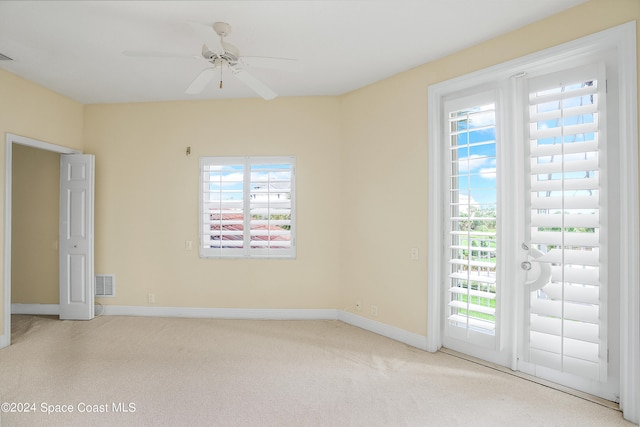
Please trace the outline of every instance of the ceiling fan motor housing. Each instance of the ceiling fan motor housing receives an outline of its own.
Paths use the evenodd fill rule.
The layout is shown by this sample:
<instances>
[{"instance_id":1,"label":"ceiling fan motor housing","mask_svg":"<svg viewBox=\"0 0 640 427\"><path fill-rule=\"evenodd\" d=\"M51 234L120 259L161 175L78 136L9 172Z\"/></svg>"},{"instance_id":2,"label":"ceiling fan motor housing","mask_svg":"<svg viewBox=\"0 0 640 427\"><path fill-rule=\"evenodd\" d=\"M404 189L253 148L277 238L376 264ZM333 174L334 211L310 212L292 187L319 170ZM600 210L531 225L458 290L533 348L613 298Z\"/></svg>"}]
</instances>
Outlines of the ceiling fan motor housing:
<instances>
[{"instance_id":1,"label":"ceiling fan motor housing","mask_svg":"<svg viewBox=\"0 0 640 427\"><path fill-rule=\"evenodd\" d=\"M228 43L222 42L222 45L224 49L224 52L219 54L212 51L205 45L203 45L202 56L208 61L215 65L219 65L220 62L225 62L232 66L233 66L238 64L239 52L234 46Z\"/></svg>"}]
</instances>

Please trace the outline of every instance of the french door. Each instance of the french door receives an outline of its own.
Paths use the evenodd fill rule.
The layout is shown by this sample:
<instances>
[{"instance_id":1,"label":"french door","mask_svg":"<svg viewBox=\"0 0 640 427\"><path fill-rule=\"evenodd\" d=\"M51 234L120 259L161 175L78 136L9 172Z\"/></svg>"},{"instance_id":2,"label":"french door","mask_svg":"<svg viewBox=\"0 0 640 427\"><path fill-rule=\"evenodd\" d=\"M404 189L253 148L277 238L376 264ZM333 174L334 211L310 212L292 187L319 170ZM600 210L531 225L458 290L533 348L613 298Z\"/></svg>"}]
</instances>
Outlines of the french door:
<instances>
[{"instance_id":1,"label":"french door","mask_svg":"<svg viewBox=\"0 0 640 427\"><path fill-rule=\"evenodd\" d=\"M607 132L607 83L604 64L593 64L524 80L525 119L524 240L520 248L528 257L520 266L527 271L524 294L522 340L518 369L613 400L617 399L618 367L609 353L618 354L617 337L619 320L616 316L618 296L617 261L618 231L609 214L610 207L618 206L617 176L608 165L618 163L613 132Z\"/></svg>"},{"instance_id":2,"label":"french door","mask_svg":"<svg viewBox=\"0 0 640 427\"><path fill-rule=\"evenodd\" d=\"M617 333L617 248L618 230L609 215L609 206L616 206L616 176L608 165L617 162L616 151L608 141L616 132L607 126L607 83L604 64L592 64L557 72L515 76L503 84L445 98L443 111L445 179L444 200L444 248L441 332L443 346L612 400L617 400L619 368L610 354L618 352Z\"/></svg>"},{"instance_id":3,"label":"french door","mask_svg":"<svg viewBox=\"0 0 640 427\"><path fill-rule=\"evenodd\" d=\"M449 99L445 102L444 128L446 133L445 161L447 168L446 189L444 193L445 217L445 251L446 255L443 317L443 345L499 364L506 364L510 355L499 338L505 334L504 327L510 323L503 319L509 313L500 309L503 287L499 277L502 260L502 248L499 243L500 209L498 185L499 176L498 161L502 157L499 151L502 144L498 115L500 107L499 90L493 89Z\"/></svg>"}]
</instances>

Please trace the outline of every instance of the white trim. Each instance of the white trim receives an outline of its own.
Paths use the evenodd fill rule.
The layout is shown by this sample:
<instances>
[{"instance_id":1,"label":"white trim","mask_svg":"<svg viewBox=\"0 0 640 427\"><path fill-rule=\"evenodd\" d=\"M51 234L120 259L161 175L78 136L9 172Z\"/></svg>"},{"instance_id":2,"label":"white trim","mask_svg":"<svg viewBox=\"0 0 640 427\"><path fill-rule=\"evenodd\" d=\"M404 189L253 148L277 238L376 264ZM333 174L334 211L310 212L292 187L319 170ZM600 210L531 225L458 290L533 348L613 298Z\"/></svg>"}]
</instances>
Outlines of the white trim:
<instances>
[{"instance_id":1,"label":"white trim","mask_svg":"<svg viewBox=\"0 0 640 427\"><path fill-rule=\"evenodd\" d=\"M621 124L620 129L620 140L628 143L620 145L620 196L620 212L621 228L624 232L620 233L620 247L627 249L620 252L621 273L620 280L620 316L621 320L620 333L620 406L626 419L640 425L640 291L639 287L640 277L638 262L640 251L638 242L640 214L638 208L639 189L638 184L638 117L637 80L638 76L637 65L636 26L633 22L620 29L621 34L618 39L620 91L619 95Z\"/></svg>"},{"instance_id":2,"label":"white trim","mask_svg":"<svg viewBox=\"0 0 640 427\"><path fill-rule=\"evenodd\" d=\"M3 330L0 336L0 349L10 345L11 335L11 253L12 242L11 240L12 222L12 152L13 144L18 144L62 154L77 154L82 153L77 150L10 133L6 133L5 142L5 184L4 207L5 222L4 223L4 269L3 284L4 290L3 319Z\"/></svg>"},{"instance_id":3,"label":"white trim","mask_svg":"<svg viewBox=\"0 0 640 427\"><path fill-rule=\"evenodd\" d=\"M60 310L59 304L27 304L15 303L11 305L11 314L38 315L51 315L55 316L59 315Z\"/></svg>"},{"instance_id":4,"label":"white trim","mask_svg":"<svg viewBox=\"0 0 640 427\"><path fill-rule=\"evenodd\" d=\"M374 333L403 343L423 350L427 350L427 337L407 331L403 329L367 318L349 312L338 310L338 320L342 321L346 323Z\"/></svg>"},{"instance_id":5,"label":"white trim","mask_svg":"<svg viewBox=\"0 0 640 427\"><path fill-rule=\"evenodd\" d=\"M211 318L218 319L261 320L338 320L338 310L334 309L289 309L237 308L209 308L187 307L165 307L104 305L103 315L155 317Z\"/></svg>"},{"instance_id":6,"label":"white trim","mask_svg":"<svg viewBox=\"0 0 640 427\"><path fill-rule=\"evenodd\" d=\"M23 145L42 150L56 152L62 154L81 154L82 151L46 142L31 138L13 134L7 133L6 138L7 143L9 142L21 145Z\"/></svg>"},{"instance_id":7,"label":"white trim","mask_svg":"<svg viewBox=\"0 0 640 427\"><path fill-rule=\"evenodd\" d=\"M441 287L444 255L443 250L444 233L443 222L444 196L442 192L443 180L443 166L441 162L443 155L442 141L444 137L442 131L443 92L430 86L428 93L428 139L429 143L428 168L429 172L428 189L428 237L428 262L428 284L427 288L428 304L428 316L426 349L431 352L437 352L442 346L441 322L442 292Z\"/></svg>"},{"instance_id":8,"label":"white trim","mask_svg":"<svg viewBox=\"0 0 640 427\"><path fill-rule=\"evenodd\" d=\"M430 86L428 94L429 164L429 197L430 214L429 221L428 308L428 330L427 347L429 351L435 351L442 346L441 328L442 236L442 199L441 190L443 167L440 163L442 135L440 134L442 101L446 95L491 81L506 80L524 71L533 74L549 63L570 64L577 58L605 49L616 50L619 73L619 100L620 140L626 142L620 148L621 195L620 221L622 231L620 246L626 250L621 252L620 302L620 353L620 405L626 419L637 424L640 420L640 302L638 259L640 254L638 239L640 215L638 211L638 139L636 22L632 21L576 40L463 76Z\"/></svg>"}]
</instances>

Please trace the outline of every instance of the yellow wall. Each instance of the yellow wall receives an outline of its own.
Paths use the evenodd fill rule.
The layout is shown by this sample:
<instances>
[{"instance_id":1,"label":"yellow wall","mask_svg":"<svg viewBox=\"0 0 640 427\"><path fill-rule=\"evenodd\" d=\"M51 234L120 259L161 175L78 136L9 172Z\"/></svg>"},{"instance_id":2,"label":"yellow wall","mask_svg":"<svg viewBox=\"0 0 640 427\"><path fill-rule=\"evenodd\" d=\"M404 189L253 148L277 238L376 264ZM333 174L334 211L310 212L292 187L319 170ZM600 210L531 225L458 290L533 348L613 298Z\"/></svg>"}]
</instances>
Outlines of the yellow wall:
<instances>
[{"instance_id":1,"label":"yellow wall","mask_svg":"<svg viewBox=\"0 0 640 427\"><path fill-rule=\"evenodd\" d=\"M12 159L12 268L12 284L11 297L12 303L59 304L59 256L58 247L59 225L59 197L60 154L25 146L14 144Z\"/></svg>"},{"instance_id":2,"label":"yellow wall","mask_svg":"<svg viewBox=\"0 0 640 427\"><path fill-rule=\"evenodd\" d=\"M259 308L333 308L340 304L339 250L340 230L343 214L340 208L340 130L339 101L336 97L279 98L269 102L257 99L151 103L85 106L85 152L96 154L96 273L116 275L116 297L101 300L105 304L148 306L148 293L155 294L156 306ZM200 259L198 253L198 210L199 156L292 155L297 157L297 260ZM187 239L195 242L193 251L184 250ZM191 156L184 154L187 146L191 146Z\"/></svg>"},{"instance_id":3,"label":"yellow wall","mask_svg":"<svg viewBox=\"0 0 640 427\"><path fill-rule=\"evenodd\" d=\"M147 293L155 293L157 306L260 308L341 308L370 318L370 305L378 305L378 321L426 336L427 320L427 222L430 208L427 204L427 90L430 85L640 18L640 3L636 0L593 0L575 8L503 36L340 97L281 98L268 102L260 100L235 100L96 105L84 107L0 70L0 130L77 148L96 155L96 274L116 274L117 298L101 299L102 304L148 306ZM185 251L185 240L197 241L198 157L225 155L295 155L297 159L298 258L294 260L224 260L200 259L196 250ZM411 261L410 248L419 248L420 261ZM355 311L355 300L362 300L363 311ZM186 146L193 148L191 156L184 155Z\"/></svg>"},{"instance_id":4,"label":"yellow wall","mask_svg":"<svg viewBox=\"0 0 640 427\"><path fill-rule=\"evenodd\" d=\"M343 115L344 133L342 161L345 166L357 166L357 175L345 168L342 200L345 213L342 235L343 266L341 275L344 291L344 304L349 311L370 317L370 304L378 306L378 320L425 336L427 329L427 273L424 266L428 238L439 238L427 235L427 222L430 210L438 208L427 206L428 171L427 166L427 92L430 85L510 60L640 18L640 0L594 0L585 4L469 49L419 67L343 96ZM418 263L410 261L410 247L419 247L421 259ZM354 311L356 299L363 300L362 312Z\"/></svg>"},{"instance_id":5,"label":"yellow wall","mask_svg":"<svg viewBox=\"0 0 640 427\"><path fill-rule=\"evenodd\" d=\"M82 149L83 115L83 106L78 103L10 73L0 69L0 135L2 139L2 148L0 152L0 188L4 188L5 164L5 146L4 142L6 133L23 136L77 149ZM4 327L4 291L0 295L0 332ZM4 243L0 247L0 259L4 261ZM4 211L0 209L0 223L4 224ZM0 231L1 241L4 242L4 227ZM1 277L4 277L4 264L1 260L2 264Z\"/></svg>"}]
</instances>

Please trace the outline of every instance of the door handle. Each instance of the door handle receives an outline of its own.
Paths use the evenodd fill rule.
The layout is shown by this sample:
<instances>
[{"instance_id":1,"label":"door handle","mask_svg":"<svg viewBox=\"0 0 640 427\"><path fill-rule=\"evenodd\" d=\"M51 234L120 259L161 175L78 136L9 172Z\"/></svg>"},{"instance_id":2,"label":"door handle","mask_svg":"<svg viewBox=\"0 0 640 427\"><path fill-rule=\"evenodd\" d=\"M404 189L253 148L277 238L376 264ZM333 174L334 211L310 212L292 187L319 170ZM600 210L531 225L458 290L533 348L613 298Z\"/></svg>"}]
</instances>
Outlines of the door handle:
<instances>
[{"instance_id":1,"label":"door handle","mask_svg":"<svg viewBox=\"0 0 640 427\"><path fill-rule=\"evenodd\" d=\"M526 275L525 285L529 286L529 287L532 292L541 289L549 283L551 278L551 267L549 263L536 261L545 254L534 248L531 248L531 253L528 257L528 261L521 262L521 268L527 272Z\"/></svg>"}]
</instances>

